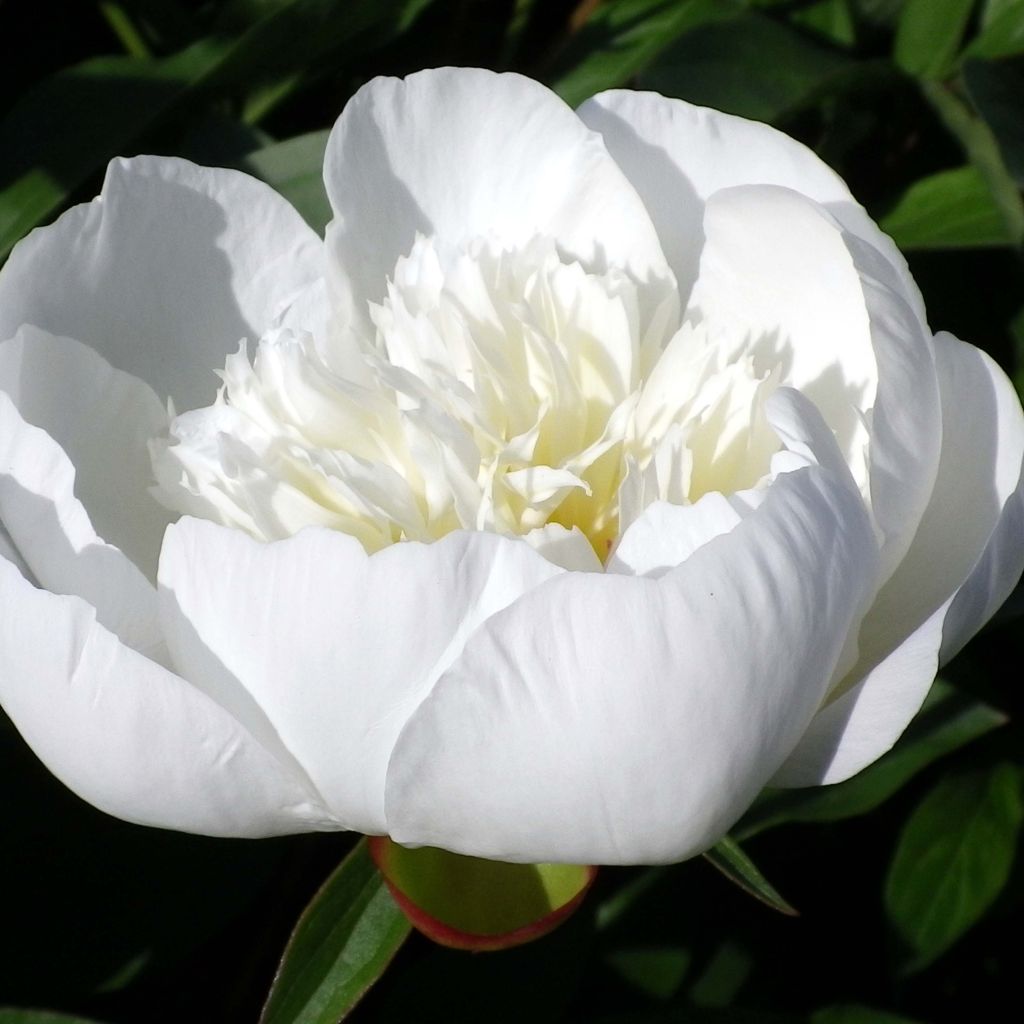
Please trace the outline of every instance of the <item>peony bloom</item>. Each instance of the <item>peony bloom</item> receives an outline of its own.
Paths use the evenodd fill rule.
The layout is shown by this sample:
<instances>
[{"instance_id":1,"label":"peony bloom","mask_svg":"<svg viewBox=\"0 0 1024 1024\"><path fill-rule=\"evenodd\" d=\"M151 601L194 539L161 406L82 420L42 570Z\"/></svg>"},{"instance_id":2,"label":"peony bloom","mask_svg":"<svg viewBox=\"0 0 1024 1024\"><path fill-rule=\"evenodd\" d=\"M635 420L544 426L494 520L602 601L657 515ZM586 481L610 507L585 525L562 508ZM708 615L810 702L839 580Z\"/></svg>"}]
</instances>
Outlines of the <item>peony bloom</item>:
<instances>
[{"instance_id":1,"label":"peony bloom","mask_svg":"<svg viewBox=\"0 0 1024 1024\"><path fill-rule=\"evenodd\" d=\"M851 776L891 746L921 704L939 664L963 645L1010 592L1022 568L1022 411L1008 380L984 353L943 333L933 337L905 261L827 166L773 128L647 93L605 92L574 113L543 87L519 76L450 69L370 82L348 104L329 138L324 176L334 215L323 242L281 197L247 175L156 157L112 162L100 197L23 240L0 275L0 702L53 773L97 807L135 822L216 835L252 836L344 828L506 861L671 862L704 850L728 829L763 786L829 783Z\"/></svg>"}]
</instances>

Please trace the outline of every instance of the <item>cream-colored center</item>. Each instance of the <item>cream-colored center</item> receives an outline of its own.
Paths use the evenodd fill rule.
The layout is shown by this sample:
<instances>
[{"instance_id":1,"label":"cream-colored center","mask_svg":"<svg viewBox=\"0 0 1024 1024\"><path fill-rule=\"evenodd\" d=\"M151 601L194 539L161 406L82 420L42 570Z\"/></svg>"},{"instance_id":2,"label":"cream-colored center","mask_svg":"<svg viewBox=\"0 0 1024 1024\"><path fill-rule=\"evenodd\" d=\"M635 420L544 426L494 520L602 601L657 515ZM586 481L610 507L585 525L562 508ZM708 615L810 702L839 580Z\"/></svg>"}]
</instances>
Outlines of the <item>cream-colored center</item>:
<instances>
[{"instance_id":1,"label":"cream-colored center","mask_svg":"<svg viewBox=\"0 0 1024 1024\"><path fill-rule=\"evenodd\" d=\"M177 510L214 519L268 540L284 538L313 523L350 533L370 551L404 540L430 541L459 528L531 537L546 527L582 531L602 562L619 533L655 499L685 504L714 489L728 492L755 485L766 473L779 441L764 420L764 402L779 382L774 372L756 374L750 355L725 356L698 325L677 326L674 306L645 310L633 280L617 270L597 275L561 258L552 240L541 238L511 252L483 239L444 255L430 239L421 237L396 267L384 300L370 309L377 332L360 343L368 374L358 383L334 374L322 356L322 339L283 329L261 338L251 360L245 346L228 358L216 404L175 418L169 438L152 446L160 499Z\"/></svg>"}]
</instances>

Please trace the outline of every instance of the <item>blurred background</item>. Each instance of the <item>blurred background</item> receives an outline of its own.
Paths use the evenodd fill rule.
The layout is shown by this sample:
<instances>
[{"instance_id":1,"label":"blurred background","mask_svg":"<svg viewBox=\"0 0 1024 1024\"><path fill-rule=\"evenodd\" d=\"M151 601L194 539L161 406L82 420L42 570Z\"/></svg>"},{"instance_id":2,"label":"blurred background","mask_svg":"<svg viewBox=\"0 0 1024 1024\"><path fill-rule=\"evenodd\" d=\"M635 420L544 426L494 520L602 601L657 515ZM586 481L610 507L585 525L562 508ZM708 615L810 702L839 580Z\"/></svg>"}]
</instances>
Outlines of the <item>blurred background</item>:
<instances>
[{"instance_id":1,"label":"blurred background","mask_svg":"<svg viewBox=\"0 0 1024 1024\"><path fill-rule=\"evenodd\" d=\"M0 0L0 262L23 234L97 193L108 158L150 152L246 170L279 189L318 230L330 216L319 175L327 131L351 94L370 77L450 64L517 70L546 83L573 106L599 90L623 85L652 90L772 123L808 144L844 176L856 196L905 250L933 323L985 348L1023 384L1024 0ZM447 952L414 935L352 1016L355 1021L499 1022L908 1024L999 1020L1019 1001L1023 876L1016 847L1024 806L1020 617L1021 592L943 674L922 714L893 751L858 777L831 789L764 794L733 834L800 916L783 916L741 892L702 859L663 869L604 870L583 909L554 935L515 951L478 955ZM107 1023L255 1022L294 919L354 839L318 836L256 842L211 840L138 828L107 818L70 795L39 766L7 720L0 717L0 1007L47 1009ZM0 1012L1 1024L65 1020L11 1009Z\"/></svg>"}]
</instances>

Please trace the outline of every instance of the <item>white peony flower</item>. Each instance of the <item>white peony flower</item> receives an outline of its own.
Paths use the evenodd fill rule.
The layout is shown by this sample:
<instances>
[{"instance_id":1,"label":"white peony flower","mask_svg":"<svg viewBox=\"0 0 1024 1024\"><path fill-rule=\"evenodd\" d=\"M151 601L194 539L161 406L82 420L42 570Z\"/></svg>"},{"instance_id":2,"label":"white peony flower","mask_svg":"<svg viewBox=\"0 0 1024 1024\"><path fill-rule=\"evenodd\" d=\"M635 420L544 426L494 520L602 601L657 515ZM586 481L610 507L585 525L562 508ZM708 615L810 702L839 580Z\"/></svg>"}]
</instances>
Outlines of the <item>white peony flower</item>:
<instances>
[{"instance_id":1,"label":"white peony flower","mask_svg":"<svg viewBox=\"0 0 1024 1024\"><path fill-rule=\"evenodd\" d=\"M87 801L130 821L217 835L247 836L345 828L502 860L624 863L677 861L715 843L764 786L837 782L889 749L921 704L936 671L990 616L1021 574L1024 420L1011 384L984 353L947 335L932 336L904 260L829 169L805 148L771 128L647 93L605 92L574 113L543 87L515 75L451 69L371 82L349 103L330 136L324 178L335 215L323 243L272 190L243 174L154 157L112 162L100 197L26 238L0 274L0 702L46 765Z\"/></svg>"}]
</instances>

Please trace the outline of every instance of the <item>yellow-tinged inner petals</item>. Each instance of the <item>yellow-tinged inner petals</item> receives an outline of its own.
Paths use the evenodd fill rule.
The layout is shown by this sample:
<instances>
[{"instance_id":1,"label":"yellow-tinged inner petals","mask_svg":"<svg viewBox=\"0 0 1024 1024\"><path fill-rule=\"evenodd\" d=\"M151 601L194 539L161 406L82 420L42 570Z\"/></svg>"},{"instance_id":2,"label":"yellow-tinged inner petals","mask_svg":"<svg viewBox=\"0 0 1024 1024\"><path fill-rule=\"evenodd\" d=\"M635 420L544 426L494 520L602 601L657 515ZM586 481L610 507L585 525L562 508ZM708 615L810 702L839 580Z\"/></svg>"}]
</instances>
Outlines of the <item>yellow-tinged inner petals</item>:
<instances>
[{"instance_id":1,"label":"yellow-tinged inner petals","mask_svg":"<svg viewBox=\"0 0 1024 1024\"><path fill-rule=\"evenodd\" d=\"M708 492L756 486L779 444L763 415L764 402L778 384L776 373L755 374L753 358L714 347L699 324L678 325L670 299L657 309L644 309L635 282L621 270L597 274L561 257L553 240L541 238L512 251L481 239L451 252L422 236L396 266L383 301L370 308L376 334L358 340L366 372L357 383L330 370L329 340L284 329L262 337L251 357L245 345L227 360L216 404L175 418L170 437L152 445L160 498L176 510L214 519L268 540L290 536L309 524L350 532L371 552L401 540L433 541L458 528L535 538L553 526L582 531L602 562L624 528L656 499L685 504Z\"/></svg>"}]
</instances>

